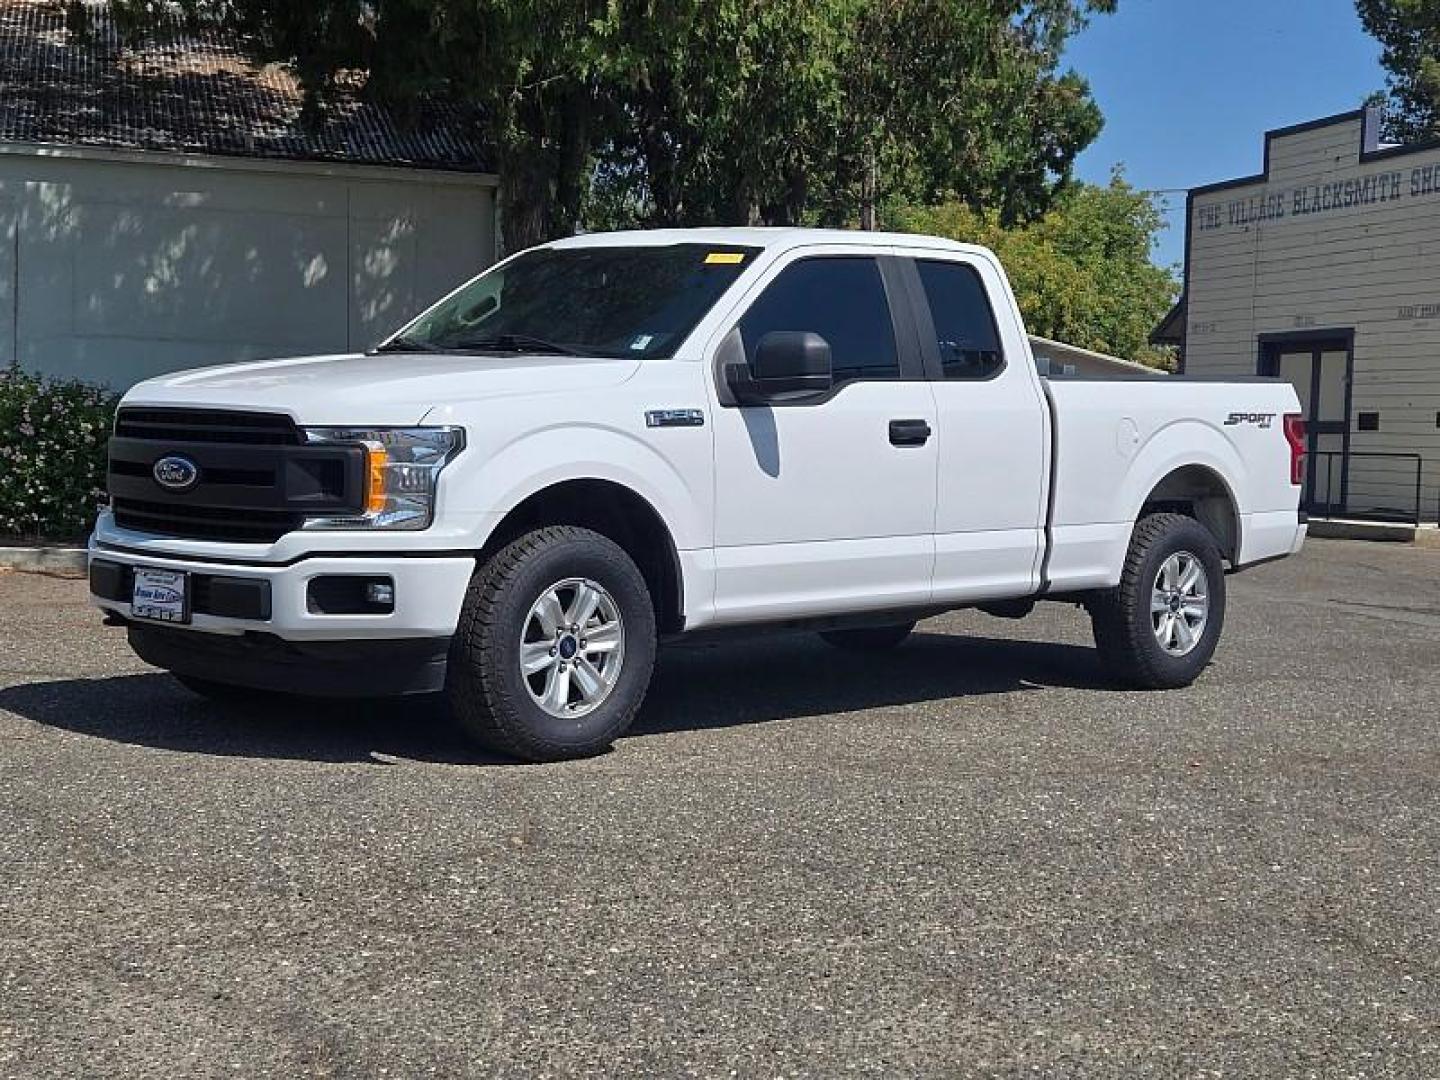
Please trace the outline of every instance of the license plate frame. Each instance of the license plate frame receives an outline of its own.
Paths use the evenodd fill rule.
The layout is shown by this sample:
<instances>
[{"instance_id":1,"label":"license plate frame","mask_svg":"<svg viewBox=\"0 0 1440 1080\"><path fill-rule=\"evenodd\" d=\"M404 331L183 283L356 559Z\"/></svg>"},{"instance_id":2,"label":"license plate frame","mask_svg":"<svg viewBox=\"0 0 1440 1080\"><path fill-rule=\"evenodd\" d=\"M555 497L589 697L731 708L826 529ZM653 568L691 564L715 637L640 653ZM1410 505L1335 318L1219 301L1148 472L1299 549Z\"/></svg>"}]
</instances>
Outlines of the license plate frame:
<instances>
[{"instance_id":1,"label":"license plate frame","mask_svg":"<svg viewBox=\"0 0 1440 1080\"><path fill-rule=\"evenodd\" d=\"M191 622L191 602L190 573L183 571L138 567L133 570L131 596L131 614L134 619L170 625L185 625Z\"/></svg>"}]
</instances>

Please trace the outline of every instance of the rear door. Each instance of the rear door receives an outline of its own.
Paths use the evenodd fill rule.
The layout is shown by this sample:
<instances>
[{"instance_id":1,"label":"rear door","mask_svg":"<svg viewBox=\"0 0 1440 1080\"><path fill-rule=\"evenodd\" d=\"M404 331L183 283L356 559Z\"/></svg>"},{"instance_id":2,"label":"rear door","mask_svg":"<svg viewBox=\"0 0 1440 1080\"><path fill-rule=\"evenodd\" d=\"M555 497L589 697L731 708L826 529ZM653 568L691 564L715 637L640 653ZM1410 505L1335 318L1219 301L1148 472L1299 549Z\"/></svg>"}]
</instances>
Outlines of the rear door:
<instances>
[{"instance_id":1,"label":"rear door","mask_svg":"<svg viewBox=\"0 0 1440 1080\"><path fill-rule=\"evenodd\" d=\"M747 294L719 348L735 350L748 364L761 337L776 330L811 331L824 337L832 349L834 388L827 396L804 403L714 407L716 503L716 605L719 620L732 622L921 605L930 599L936 471L935 405L912 331L896 324L894 267L872 247L836 247L795 251L773 265Z\"/></svg>"},{"instance_id":2,"label":"rear door","mask_svg":"<svg viewBox=\"0 0 1440 1080\"><path fill-rule=\"evenodd\" d=\"M945 252L923 253L905 261L906 278L916 311L915 321L936 402L938 416L935 599L942 602L1023 595L1037 587L1042 548L1049 432L1048 413L1010 294L997 267L987 260L964 258Z\"/></svg>"}]
</instances>

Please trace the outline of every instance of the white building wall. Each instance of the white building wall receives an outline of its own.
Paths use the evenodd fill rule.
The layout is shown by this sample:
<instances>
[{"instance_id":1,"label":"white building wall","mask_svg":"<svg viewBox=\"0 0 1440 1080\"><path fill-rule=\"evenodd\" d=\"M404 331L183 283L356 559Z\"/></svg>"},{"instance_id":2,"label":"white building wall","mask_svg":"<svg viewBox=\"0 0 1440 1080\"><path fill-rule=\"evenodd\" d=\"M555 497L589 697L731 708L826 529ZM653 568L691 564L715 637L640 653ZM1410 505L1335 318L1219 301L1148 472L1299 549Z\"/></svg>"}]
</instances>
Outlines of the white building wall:
<instances>
[{"instance_id":1,"label":"white building wall","mask_svg":"<svg viewBox=\"0 0 1440 1080\"><path fill-rule=\"evenodd\" d=\"M16 359L28 370L107 383L118 389L160 372L235 360L366 348L431 301L494 261L493 177L432 171L0 146L0 363Z\"/></svg>"},{"instance_id":2,"label":"white building wall","mask_svg":"<svg viewBox=\"0 0 1440 1080\"><path fill-rule=\"evenodd\" d=\"M1213 191L1199 190L1191 197L1185 368L1187 374L1254 375L1258 369L1260 335L1354 329L1354 363L1349 431L1352 456L1367 452L1418 453L1424 458L1422 511L1426 520L1435 520L1440 499L1440 149L1361 156L1366 125L1355 116L1327 125L1270 139L1266 179ZM1409 464L1351 457L1351 508L1413 503L1414 496L1396 485L1412 483ZM1361 412L1379 412L1379 432L1358 430ZM1324 185L1342 184L1326 195Z\"/></svg>"}]
</instances>

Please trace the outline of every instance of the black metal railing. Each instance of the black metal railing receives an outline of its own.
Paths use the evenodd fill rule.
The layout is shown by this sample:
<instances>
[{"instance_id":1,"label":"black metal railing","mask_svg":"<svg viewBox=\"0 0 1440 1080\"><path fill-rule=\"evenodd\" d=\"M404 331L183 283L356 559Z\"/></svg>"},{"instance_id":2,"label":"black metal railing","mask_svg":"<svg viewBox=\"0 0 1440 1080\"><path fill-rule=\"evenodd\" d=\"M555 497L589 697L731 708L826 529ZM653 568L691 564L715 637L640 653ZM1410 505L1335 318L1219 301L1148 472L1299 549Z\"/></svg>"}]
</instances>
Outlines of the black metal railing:
<instances>
[{"instance_id":1,"label":"black metal railing","mask_svg":"<svg viewBox=\"0 0 1440 1080\"><path fill-rule=\"evenodd\" d=\"M1402 453L1322 451L1313 453L1314 467L1305 500L1311 515L1344 518L1422 525L1428 501L1424 497L1424 461L1420 454ZM1440 500L1436 500L1436 515L1440 518Z\"/></svg>"}]
</instances>

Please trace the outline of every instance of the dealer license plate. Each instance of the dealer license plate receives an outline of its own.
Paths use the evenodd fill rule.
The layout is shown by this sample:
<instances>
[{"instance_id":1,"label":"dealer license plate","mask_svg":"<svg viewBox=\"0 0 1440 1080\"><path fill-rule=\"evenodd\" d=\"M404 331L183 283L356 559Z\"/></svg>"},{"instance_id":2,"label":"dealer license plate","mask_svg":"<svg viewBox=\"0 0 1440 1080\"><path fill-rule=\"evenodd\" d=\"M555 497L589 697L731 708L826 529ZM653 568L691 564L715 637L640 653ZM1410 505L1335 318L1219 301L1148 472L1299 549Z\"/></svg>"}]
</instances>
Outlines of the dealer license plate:
<instances>
[{"instance_id":1,"label":"dealer license plate","mask_svg":"<svg viewBox=\"0 0 1440 1080\"><path fill-rule=\"evenodd\" d=\"M131 612L133 617L171 623L189 623L190 617L187 573L179 571L138 568L134 570Z\"/></svg>"}]
</instances>

